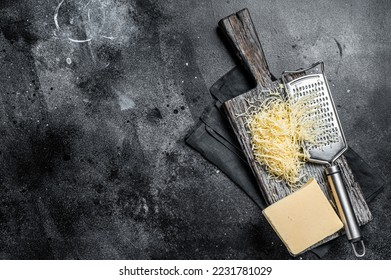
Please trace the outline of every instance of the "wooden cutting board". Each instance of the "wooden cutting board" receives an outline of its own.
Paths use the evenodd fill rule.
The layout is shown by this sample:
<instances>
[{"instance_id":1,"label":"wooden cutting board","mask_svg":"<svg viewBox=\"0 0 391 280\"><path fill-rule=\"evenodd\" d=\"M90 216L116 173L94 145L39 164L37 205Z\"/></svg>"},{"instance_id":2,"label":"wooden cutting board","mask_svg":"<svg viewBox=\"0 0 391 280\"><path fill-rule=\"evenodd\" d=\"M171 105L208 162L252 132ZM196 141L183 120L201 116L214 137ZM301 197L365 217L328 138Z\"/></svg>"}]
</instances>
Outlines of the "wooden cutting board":
<instances>
[{"instance_id":1,"label":"wooden cutting board","mask_svg":"<svg viewBox=\"0 0 391 280\"><path fill-rule=\"evenodd\" d=\"M262 90L275 88L280 81L273 80L257 34L248 10L244 9L221 20L219 23L220 28L227 37L242 63L252 76L257 84L255 88L239 96L225 102L224 107L234 131L240 143L255 176L260 189L267 203L271 204L292 193L289 187L285 182L271 178L268 175L264 167L255 160L251 147L251 141L246 127L244 121L246 120L238 115L244 113L249 107L249 103L266 97ZM354 177L345 157L341 156L336 162L341 168L342 175L348 192L350 196L359 224L363 225L372 220L372 216L358 183ZM332 201L332 196L328 186L324 172L325 166L311 163L306 163L304 168L306 173L315 178L328 198ZM322 242L323 243L337 236L335 235Z\"/></svg>"}]
</instances>

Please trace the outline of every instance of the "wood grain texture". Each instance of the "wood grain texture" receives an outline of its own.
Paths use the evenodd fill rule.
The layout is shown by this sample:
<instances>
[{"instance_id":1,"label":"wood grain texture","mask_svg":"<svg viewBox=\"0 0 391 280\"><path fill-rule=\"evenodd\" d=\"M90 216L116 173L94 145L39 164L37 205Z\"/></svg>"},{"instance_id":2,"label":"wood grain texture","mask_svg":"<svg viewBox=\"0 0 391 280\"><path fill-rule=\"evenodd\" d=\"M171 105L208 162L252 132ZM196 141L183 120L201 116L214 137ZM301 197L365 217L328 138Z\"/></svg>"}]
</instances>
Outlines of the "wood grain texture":
<instances>
[{"instance_id":1,"label":"wood grain texture","mask_svg":"<svg viewBox=\"0 0 391 280\"><path fill-rule=\"evenodd\" d=\"M267 203L271 204L283 198L291 193L291 189L284 181L271 178L268 174L264 166L260 164L256 161L252 151L250 134L245 124L245 117L241 116L249 109L249 103L255 104L267 98L265 89L276 88L279 81L272 81L270 72L262 49L248 10L246 9L221 20L219 24L231 43L244 65L249 71L257 82L257 87L243 94L224 103L224 107L234 131L249 162L261 191ZM348 192L351 198L352 203L359 225L363 225L372 220L372 215L364 198L359 184L355 179L345 157L342 156L335 162L340 166L343 179ZM305 163L304 170L308 177L314 177L329 200L333 203L333 198L324 173L325 166L311 163ZM328 241L338 236L342 231L323 240L311 248ZM298 78L296 73L293 78Z\"/></svg>"},{"instance_id":2,"label":"wood grain texture","mask_svg":"<svg viewBox=\"0 0 391 280\"><path fill-rule=\"evenodd\" d=\"M219 21L219 25L223 32L228 38L237 55L241 60L246 69L250 72L258 84L266 87L270 87L272 82L271 75L256 31L248 10L244 9Z\"/></svg>"}]
</instances>

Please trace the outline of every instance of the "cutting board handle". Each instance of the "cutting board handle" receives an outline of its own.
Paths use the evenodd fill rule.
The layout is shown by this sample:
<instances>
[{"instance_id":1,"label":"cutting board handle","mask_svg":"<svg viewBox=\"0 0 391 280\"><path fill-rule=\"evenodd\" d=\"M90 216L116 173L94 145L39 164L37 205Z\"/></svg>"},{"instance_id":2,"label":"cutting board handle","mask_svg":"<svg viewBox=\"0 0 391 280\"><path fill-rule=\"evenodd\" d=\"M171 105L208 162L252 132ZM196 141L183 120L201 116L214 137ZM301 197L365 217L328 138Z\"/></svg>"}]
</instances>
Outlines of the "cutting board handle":
<instances>
[{"instance_id":1,"label":"cutting board handle","mask_svg":"<svg viewBox=\"0 0 391 280\"><path fill-rule=\"evenodd\" d=\"M234 14L233 14L219 21L219 25L223 32L228 38L238 56L244 65L251 73L258 84L262 86L267 87L272 82L271 75L261 45L248 9L244 9Z\"/></svg>"}]
</instances>

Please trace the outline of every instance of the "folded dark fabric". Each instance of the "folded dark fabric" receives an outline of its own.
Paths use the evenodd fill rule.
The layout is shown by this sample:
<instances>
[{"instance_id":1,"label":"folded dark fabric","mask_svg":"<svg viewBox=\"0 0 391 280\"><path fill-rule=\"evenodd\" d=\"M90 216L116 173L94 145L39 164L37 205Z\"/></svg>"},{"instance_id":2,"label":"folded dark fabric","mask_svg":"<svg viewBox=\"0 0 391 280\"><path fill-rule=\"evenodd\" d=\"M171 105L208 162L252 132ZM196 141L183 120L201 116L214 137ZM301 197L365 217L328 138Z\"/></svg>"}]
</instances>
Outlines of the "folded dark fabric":
<instances>
[{"instance_id":1,"label":"folded dark fabric","mask_svg":"<svg viewBox=\"0 0 391 280\"><path fill-rule=\"evenodd\" d=\"M251 81L247 78L246 72L237 66L221 78L211 87L210 92L217 102L207 108L201 117L199 122L186 138L187 143L220 169L248 195L256 204L260 209L264 209L267 205L258 187L254 176L225 114L221 105L227 100L246 92L254 86ZM344 154L348 161L354 175L362 188L364 196L369 203L383 188L385 184L385 180L358 155L353 149L349 148ZM328 251L328 243L311 250L320 258Z\"/></svg>"},{"instance_id":2,"label":"folded dark fabric","mask_svg":"<svg viewBox=\"0 0 391 280\"><path fill-rule=\"evenodd\" d=\"M186 140L188 144L194 148L208 160L214 164L234 182L262 209L266 207L266 204L256 183L255 178L237 141L230 127L228 121L223 119L223 116L216 107L213 106L205 113L200 122L195 129Z\"/></svg>"}]
</instances>

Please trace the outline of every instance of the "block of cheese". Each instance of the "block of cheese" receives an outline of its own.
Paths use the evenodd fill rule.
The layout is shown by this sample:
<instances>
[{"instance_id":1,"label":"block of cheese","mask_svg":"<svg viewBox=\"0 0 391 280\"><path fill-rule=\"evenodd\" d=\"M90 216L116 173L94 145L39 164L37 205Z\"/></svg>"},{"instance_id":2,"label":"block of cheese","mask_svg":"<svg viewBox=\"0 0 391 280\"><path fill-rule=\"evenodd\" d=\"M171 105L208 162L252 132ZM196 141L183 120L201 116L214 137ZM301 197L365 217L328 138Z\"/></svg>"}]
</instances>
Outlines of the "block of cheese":
<instances>
[{"instance_id":1,"label":"block of cheese","mask_svg":"<svg viewBox=\"0 0 391 280\"><path fill-rule=\"evenodd\" d=\"M263 210L263 213L266 218L292 255L298 255L313 245L327 237L335 233L344 226L314 178L311 178L305 185L295 192L280 200Z\"/></svg>"}]
</instances>

